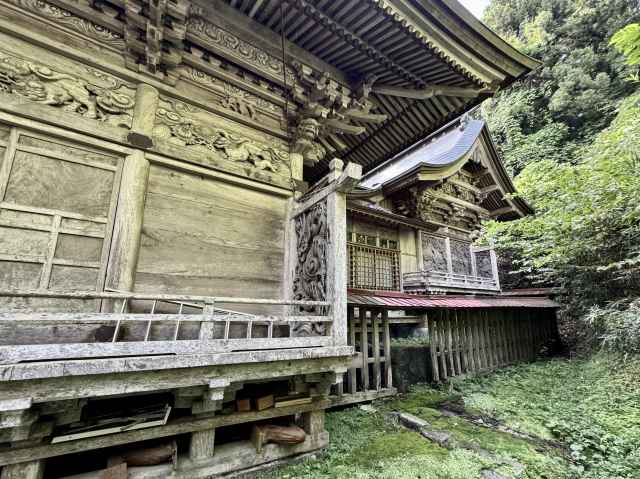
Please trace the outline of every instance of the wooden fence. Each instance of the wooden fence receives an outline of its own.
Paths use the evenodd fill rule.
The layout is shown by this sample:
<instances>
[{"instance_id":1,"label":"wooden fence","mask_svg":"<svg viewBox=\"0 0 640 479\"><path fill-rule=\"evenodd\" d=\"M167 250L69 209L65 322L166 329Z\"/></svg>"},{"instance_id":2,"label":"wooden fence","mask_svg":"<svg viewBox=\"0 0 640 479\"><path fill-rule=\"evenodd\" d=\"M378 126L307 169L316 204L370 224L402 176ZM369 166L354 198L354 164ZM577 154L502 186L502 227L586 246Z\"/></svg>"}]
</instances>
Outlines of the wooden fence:
<instances>
[{"instance_id":1,"label":"wooden fence","mask_svg":"<svg viewBox=\"0 0 640 479\"><path fill-rule=\"evenodd\" d=\"M342 383L338 384L335 392L334 403L343 404L369 400L388 395L395 394L396 391L392 384L391 351L388 311L380 308L371 308L348 306L348 344L355 347L355 355Z\"/></svg>"},{"instance_id":2,"label":"wooden fence","mask_svg":"<svg viewBox=\"0 0 640 479\"><path fill-rule=\"evenodd\" d=\"M437 382L457 375L485 371L520 362L534 360L543 345L557 336L555 317L555 309L495 309L449 309L435 310L428 314L428 325L431 345L430 350L433 380Z\"/></svg>"}]
</instances>

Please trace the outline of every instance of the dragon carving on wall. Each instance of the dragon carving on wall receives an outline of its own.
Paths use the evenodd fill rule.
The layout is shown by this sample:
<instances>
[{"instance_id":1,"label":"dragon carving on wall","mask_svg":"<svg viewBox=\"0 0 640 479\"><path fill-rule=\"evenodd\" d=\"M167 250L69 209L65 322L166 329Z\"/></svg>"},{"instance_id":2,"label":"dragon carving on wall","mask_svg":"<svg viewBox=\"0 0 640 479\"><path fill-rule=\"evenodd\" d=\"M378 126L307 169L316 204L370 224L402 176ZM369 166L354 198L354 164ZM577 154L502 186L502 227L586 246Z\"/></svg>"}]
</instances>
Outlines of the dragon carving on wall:
<instances>
[{"instance_id":1,"label":"dragon carving on wall","mask_svg":"<svg viewBox=\"0 0 640 479\"><path fill-rule=\"evenodd\" d=\"M282 165L288 165L289 160L287 151L277 144L266 142L264 144L233 133L227 130L199 120L197 116L203 113L197 109L181 102L164 100L156 113L156 125L153 133L156 138L182 146L200 147L215 153L227 160L235 162L247 162L260 170L278 172Z\"/></svg>"},{"instance_id":2,"label":"dragon carving on wall","mask_svg":"<svg viewBox=\"0 0 640 479\"><path fill-rule=\"evenodd\" d=\"M325 301L327 296L327 260L326 253L328 240L327 211L326 201L318 203L295 218L295 228L297 252L297 257L293 285L293 299L300 301ZM324 323L294 323L292 327L292 336L311 336L324 334ZM317 313L317 307L301 307L301 312Z\"/></svg>"},{"instance_id":3,"label":"dragon carving on wall","mask_svg":"<svg viewBox=\"0 0 640 479\"><path fill-rule=\"evenodd\" d=\"M88 75L81 78L74 75L54 70L47 66L4 53L0 51L0 92L10 93L27 99L31 101L60 108L65 111L81 115L85 118L108 122L120 126L130 127L133 108L135 103L133 89L127 87L120 82L99 72L87 70ZM87 80L93 75L94 81Z\"/></svg>"}]
</instances>

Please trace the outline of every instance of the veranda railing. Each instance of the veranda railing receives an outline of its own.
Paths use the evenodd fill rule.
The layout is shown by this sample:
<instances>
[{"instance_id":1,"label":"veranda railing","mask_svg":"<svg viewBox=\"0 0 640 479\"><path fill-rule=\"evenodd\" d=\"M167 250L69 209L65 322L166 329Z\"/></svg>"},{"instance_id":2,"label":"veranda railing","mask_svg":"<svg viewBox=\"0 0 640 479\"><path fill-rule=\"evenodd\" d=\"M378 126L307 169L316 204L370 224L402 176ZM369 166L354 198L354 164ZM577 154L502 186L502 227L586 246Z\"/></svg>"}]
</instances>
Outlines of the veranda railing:
<instances>
[{"instance_id":1,"label":"veranda railing","mask_svg":"<svg viewBox=\"0 0 640 479\"><path fill-rule=\"evenodd\" d=\"M334 318L328 313L330 303L325 301L303 301L165 294L102 292L0 291L0 298L98 300L104 304L108 302L111 312L0 312L0 363L78 358L171 354L191 354L327 346L332 345L331 324ZM215 307L219 304L246 305L269 307L285 307L289 314L262 315L239 312ZM309 308L322 313L310 315L302 311ZM299 327L306 324L314 327Z\"/></svg>"}]
</instances>

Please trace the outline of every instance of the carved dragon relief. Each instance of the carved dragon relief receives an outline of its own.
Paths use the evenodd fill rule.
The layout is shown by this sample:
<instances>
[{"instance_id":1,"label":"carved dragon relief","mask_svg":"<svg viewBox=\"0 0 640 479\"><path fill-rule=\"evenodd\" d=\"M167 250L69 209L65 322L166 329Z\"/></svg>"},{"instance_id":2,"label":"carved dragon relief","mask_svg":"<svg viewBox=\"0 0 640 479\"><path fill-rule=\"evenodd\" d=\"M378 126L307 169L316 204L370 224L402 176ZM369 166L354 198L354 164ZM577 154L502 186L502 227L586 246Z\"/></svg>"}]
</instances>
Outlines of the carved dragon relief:
<instances>
[{"instance_id":1,"label":"carved dragon relief","mask_svg":"<svg viewBox=\"0 0 640 479\"><path fill-rule=\"evenodd\" d=\"M294 275L293 288L293 299L300 301L325 301L327 296L327 260L326 253L329 236L327 221L327 207L326 200L316 204L296 217L294 227L296 236L297 258ZM293 323L292 328L292 336L324 335L324 323ZM317 307L301 307L301 312L317 313Z\"/></svg>"},{"instance_id":2,"label":"carved dragon relief","mask_svg":"<svg viewBox=\"0 0 640 479\"><path fill-rule=\"evenodd\" d=\"M124 49L125 43L123 35L91 21L80 17L64 9L57 6L41 0L4 0L16 6L50 20L57 24L60 24L89 37L100 41L101 44L109 46L119 50Z\"/></svg>"},{"instance_id":3,"label":"carved dragon relief","mask_svg":"<svg viewBox=\"0 0 640 479\"><path fill-rule=\"evenodd\" d=\"M263 170L288 175L288 152L279 144L274 141L259 142L233 133L224 128L214 126L207 121L208 114L190 105L174 100L162 99L156 114L156 125L153 131L154 137L184 147L190 147L211 153L220 158L225 160L250 164L258 170Z\"/></svg>"},{"instance_id":4,"label":"carved dragon relief","mask_svg":"<svg viewBox=\"0 0 640 479\"><path fill-rule=\"evenodd\" d=\"M85 68L86 74L81 78L77 76L57 71L45 65L30 61L0 50L0 92L14 94L35 102L60 108L65 111L74 113L87 118L101 121L118 126L130 127L135 99L135 89L108 75L92 68Z\"/></svg>"}]
</instances>

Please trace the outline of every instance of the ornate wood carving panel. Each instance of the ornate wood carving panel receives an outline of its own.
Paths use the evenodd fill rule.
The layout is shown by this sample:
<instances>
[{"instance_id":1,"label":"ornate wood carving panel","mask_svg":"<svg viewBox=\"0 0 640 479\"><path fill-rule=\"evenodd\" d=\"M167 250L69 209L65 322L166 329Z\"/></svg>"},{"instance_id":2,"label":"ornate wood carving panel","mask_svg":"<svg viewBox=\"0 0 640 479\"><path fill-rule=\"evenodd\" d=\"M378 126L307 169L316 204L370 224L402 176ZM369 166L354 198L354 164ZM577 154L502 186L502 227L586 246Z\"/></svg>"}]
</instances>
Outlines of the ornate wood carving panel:
<instances>
[{"instance_id":1,"label":"ornate wood carving panel","mask_svg":"<svg viewBox=\"0 0 640 479\"><path fill-rule=\"evenodd\" d=\"M179 101L162 98L156 116L156 125L153 132L154 138L204 153L213 158L243 164L249 167L278 174L286 177L290 176L288 151L285 143L231 123L200 109Z\"/></svg>"},{"instance_id":2,"label":"ornate wood carving panel","mask_svg":"<svg viewBox=\"0 0 640 479\"><path fill-rule=\"evenodd\" d=\"M491 259L491 255L489 251L479 251L475 252L475 256L477 275L484 278L493 278L493 271Z\"/></svg>"},{"instance_id":3,"label":"ornate wood carving panel","mask_svg":"<svg viewBox=\"0 0 640 479\"><path fill-rule=\"evenodd\" d=\"M54 67L44 63L29 60L19 55L0 49L0 92L13 94L32 101L58 108L64 111L76 114L84 118L106 122L118 126L130 127L135 99L135 87L124 83L112 76L88 66L79 66L80 72L69 72L62 65Z\"/></svg>"},{"instance_id":4,"label":"ornate wood carving panel","mask_svg":"<svg viewBox=\"0 0 640 479\"><path fill-rule=\"evenodd\" d=\"M327 222L327 201L323 200L308 209L295 218L294 223L297 256L296 260L293 285L293 300L325 301L327 297L327 245L329 238L329 232ZM293 331L297 336L320 335L324 333L324 323L296 323L293 327ZM309 312L315 312L317 308L311 307L303 310Z\"/></svg>"},{"instance_id":5,"label":"ornate wood carving panel","mask_svg":"<svg viewBox=\"0 0 640 479\"><path fill-rule=\"evenodd\" d=\"M42 18L49 20L57 26L64 27L98 41L103 45L119 50L123 50L125 46L125 42L124 37L121 33L89 20L78 16L68 10L59 7L43 0L4 0L5 2L37 15ZM102 4L103 11L108 8ZM98 10L95 15L99 15Z\"/></svg>"},{"instance_id":6,"label":"ornate wood carving panel","mask_svg":"<svg viewBox=\"0 0 640 479\"><path fill-rule=\"evenodd\" d=\"M455 274L471 275L472 273L470 243L455 240L451 240L451 251L452 269Z\"/></svg>"},{"instance_id":7,"label":"ornate wood carving panel","mask_svg":"<svg viewBox=\"0 0 640 479\"><path fill-rule=\"evenodd\" d=\"M423 264L423 269L426 271L448 272L447 251L447 246L445 238L422 234Z\"/></svg>"}]
</instances>

